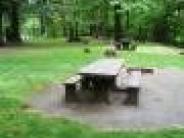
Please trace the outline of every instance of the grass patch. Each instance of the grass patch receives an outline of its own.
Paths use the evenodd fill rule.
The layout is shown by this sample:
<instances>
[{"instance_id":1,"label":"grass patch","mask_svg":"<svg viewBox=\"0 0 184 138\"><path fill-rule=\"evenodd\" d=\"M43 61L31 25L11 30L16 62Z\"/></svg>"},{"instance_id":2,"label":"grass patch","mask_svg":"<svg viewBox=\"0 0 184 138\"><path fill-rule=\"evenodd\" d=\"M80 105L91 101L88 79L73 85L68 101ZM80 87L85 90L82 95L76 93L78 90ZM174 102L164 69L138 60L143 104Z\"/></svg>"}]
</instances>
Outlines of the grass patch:
<instances>
[{"instance_id":1,"label":"grass patch","mask_svg":"<svg viewBox=\"0 0 184 138\"><path fill-rule=\"evenodd\" d=\"M122 54L122 58L124 58L126 62L129 66L145 67L149 67L164 68L169 68L174 69L172 68L180 69L184 69L184 56L178 55L160 54L148 53L132 52L125 52Z\"/></svg>"},{"instance_id":2,"label":"grass patch","mask_svg":"<svg viewBox=\"0 0 184 138\"><path fill-rule=\"evenodd\" d=\"M149 138L178 137L184 137L184 129L174 130L166 130L155 132L118 132L108 133L98 132L92 128L60 118L52 118L40 116L38 113L29 113L22 110L21 108L26 98L33 93L41 90L48 85L52 85L54 83L61 83L66 78L78 70L82 66L102 56L104 50L103 43L94 42L89 44L92 53L86 54L83 52L84 44L77 43L69 44L59 40L55 41L41 42L26 45L21 47L5 48L0 50L0 138L72 138L130 138L138 137L143 138L151 137ZM184 56L164 54L133 52L122 52L121 55L130 66L157 67L161 68L170 67L180 68L184 69Z\"/></svg>"}]
</instances>

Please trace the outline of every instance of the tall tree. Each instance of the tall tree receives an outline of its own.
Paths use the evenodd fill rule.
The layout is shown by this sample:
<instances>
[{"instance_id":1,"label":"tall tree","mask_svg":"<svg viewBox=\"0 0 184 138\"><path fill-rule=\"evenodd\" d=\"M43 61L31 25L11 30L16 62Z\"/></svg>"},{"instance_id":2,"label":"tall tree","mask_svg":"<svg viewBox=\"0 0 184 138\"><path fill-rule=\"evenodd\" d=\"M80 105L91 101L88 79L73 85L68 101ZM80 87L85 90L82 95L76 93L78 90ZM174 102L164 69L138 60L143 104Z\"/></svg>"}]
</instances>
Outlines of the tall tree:
<instances>
[{"instance_id":1,"label":"tall tree","mask_svg":"<svg viewBox=\"0 0 184 138\"><path fill-rule=\"evenodd\" d=\"M45 18L46 20L44 12L45 10L44 9L44 5L46 5L47 1L48 0L42 0L41 6L42 4L42 10L40 12L40 28L42 37L44 34L45 36L46 31Z\"/></svg>"},{"instance_id":2,"label":"tall tree","mask_svg":"<svg viewBox=\"0 0 184 138\"><path fill-rule=\"evenodd\" d=\"M3 13L1 9L2 9L0 4L0 46L2 46L4 44L3 39L3 32L2 23Z\"/></svg>"},{"instance_id":3,"label":"tall tree","mask_svg":"<svg viewBox=\"0 0 184 138\"><path fill-rule=\"evenodd\" d=\"M20 32L19 16L20 1L16 0L11 0L10 5L10 10L9 14L10 22L10 26L7 30L7 41L14 42L19 42L21 41Z\"/></svg>"},{"instance_id":4,"label":"tall tree","mask_svg":"<svg viewBox=\"0 0 184 138\"><path fill-rule=\"evenodd\" d=\"M4 45L3 36L3 12L4 6L2 1L0 1L0 46L3 46Z\"/></svg>"},{"instance_id":5,"label":"tall tree","mask_svg":"<svg viewBox=\"0 0 184 138\"><path fill-rule=\"evenodd\" d=\"M115 1L112 2L112 4L114 7L114 39L116 48L119 49L121 48L121 39L122 35L121 28L121 12L120 14L121 7L121 3L120 2L115 0Z\"/></svg>"}]
</instances>

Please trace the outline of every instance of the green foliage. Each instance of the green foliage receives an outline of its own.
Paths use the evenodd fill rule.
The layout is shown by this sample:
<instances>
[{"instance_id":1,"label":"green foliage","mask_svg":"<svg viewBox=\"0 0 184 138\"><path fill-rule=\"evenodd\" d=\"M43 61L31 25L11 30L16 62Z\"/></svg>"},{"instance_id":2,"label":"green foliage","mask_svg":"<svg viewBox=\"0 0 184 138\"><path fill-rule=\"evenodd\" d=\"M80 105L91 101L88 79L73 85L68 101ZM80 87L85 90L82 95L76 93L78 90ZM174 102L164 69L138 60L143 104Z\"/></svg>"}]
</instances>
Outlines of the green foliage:
<instances>
[{"instance_id":1,"label":"green foliage","mask_svg":"<svg viewBox=\"0 0 184 138\"><path fill-rule=\"evenodd\" d=\"M183 34L184 26L184 16L183 1L181 0L117 0L95 0L91 1L87 0L72 0L68 1L64 0L22 0L20 1L15 1L22 5L18 8L20 9L21 23L23 34L21 35L29 35L31 33L26 34L26 32L30 32L30 28L32 28L32 32L38 32L36 35L33 33L31 35L37 37L37 34L40 34L40 36L50 37L54 37L69 36L74 38L84 34L87 35L92 35L96 37L103 36L108 37L112 37L114 33L114 13L113 4L117 2L121 4L122 9L118 11L123 15L121 17L123 29L122 28L122 33L129 37L140 40L155 41L171 43L182 46L184 42ZM12 0L6 1L1 1L1 10L8 13L12 11L5 9L11 9ZM39 23L36 27L30 24L30 27L26 28L28 20L35 19L36 17Z\"/></svg>"}]
</instances>

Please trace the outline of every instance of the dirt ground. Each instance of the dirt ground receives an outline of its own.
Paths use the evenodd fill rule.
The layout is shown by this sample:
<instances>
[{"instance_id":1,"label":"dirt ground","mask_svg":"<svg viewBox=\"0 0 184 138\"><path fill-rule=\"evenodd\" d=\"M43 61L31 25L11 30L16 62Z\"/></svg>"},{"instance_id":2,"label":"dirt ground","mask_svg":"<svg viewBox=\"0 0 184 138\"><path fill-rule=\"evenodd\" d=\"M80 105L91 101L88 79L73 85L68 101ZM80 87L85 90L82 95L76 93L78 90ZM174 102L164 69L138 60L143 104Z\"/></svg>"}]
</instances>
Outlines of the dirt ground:
<instances>
[{"instance_id":1,"label":"dirt ground","mask_svg":"<svg viewBox=\"0 0 184 138\"><path fill-rule=\"evenodd\" d=\"M29 103L32 107L32 108L53 116L59 116L93 126L98 128L109 129L154 129L174 127L180 127L184 126L184 71L180 70L159 70L153 75L148 74L143 76L142 81L142 88L140 94L139 106L127 106L119 104L112 104L108 105L104 104L66 104L64 101L64 88L62 85L56 86L49 88L43 92L35 95L29 99ZM123 99L124 95L121 93L116 93L115 96Z\"/></svg>"}]
</instances>

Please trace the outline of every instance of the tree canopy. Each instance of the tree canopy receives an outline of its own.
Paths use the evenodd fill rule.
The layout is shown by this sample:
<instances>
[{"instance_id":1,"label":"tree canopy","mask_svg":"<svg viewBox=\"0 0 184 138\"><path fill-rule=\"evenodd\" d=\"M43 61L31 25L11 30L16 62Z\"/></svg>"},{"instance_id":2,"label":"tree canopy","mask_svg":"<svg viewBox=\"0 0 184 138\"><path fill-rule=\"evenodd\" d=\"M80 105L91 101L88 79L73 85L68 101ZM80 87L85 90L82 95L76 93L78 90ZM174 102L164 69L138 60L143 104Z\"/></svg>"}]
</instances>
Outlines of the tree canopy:
<instances>
[{"instance_id":1,"label":"tree canopy","mask_svg":"<svg viewBox=\"0 0 184 138\"><path fill-rule=\"evenodd\" d=\"M120 22L121 26L120 30L123 37L130 37L136 40L145 41L154 41L168 43L172 43L178 45L183 45L184 41L184 2L181 0L111 0L91 0L93 1L85 0L7 0L0 2L0 38L1 44L4 40L12 42L20 41L20 38L31 37L68 37L68 41L77 41L81 38L79 37L84 35L91 36L98 38L100 37L107 38L113 38L114 32L114 27L115 21L114 14L114 4L118 2L121 8L115 11L120 15Z\"/></svg>"}]
</instances>

